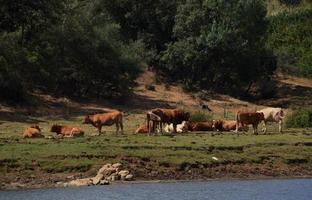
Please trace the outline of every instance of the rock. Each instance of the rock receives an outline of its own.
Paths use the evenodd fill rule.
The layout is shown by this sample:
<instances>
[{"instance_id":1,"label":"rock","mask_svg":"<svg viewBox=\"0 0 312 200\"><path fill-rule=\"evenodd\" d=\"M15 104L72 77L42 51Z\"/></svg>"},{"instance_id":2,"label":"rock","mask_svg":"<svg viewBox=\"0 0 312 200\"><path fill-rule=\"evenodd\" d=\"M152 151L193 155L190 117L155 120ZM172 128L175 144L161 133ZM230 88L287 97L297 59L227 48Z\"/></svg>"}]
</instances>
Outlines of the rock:
<instances>
[{"instance_id":1,"label":"rock","mask_svg":"<svg viewBox=\"0 0 312 200\"><path fill-rule=\"evenodd\" d=\"M118 171L118 175L123 176L125 176L129 174L130 172L127 170L123 170L119 172Z\"/></svg>"},{"instance_id":2,"label":"rock","mask_svg":"<svg viewBox=\"0 0 312 200\"><path fill-rule=\"evenodd\" d=\"M67 186L73 186L77 187L82 186L87 186L92 185L92 179L88 178L84 178L86 179L79 179L73 180L67 183Z\"/></svg>"},{"instance_id":3,"label":"rock","mask_svg":"<svg viewBox=\"0 0 312 200\"><path fill-rule=\"evenodd\" d=\"M92 181L93 185L97 185L99 182L100 184L100 182L104 177L104 175L100 173L99 173L94 177L93 176Z\"/></svg>"},{"instance_id":4,"label":"rock","mask_svg":"<svg viewBox=\"0 0 312 200\"><path fill-rule=\"evenodd\" d=\"M109 181L107 180L101 180L100 183L100 185L109 185Z\"/></svg>"},{"instance_id":5,"label":"rock","mask_svg":"<svg viewBox=\"0 0 312 200\"><path fill-rule=\"evenodd\" d=\"M10 184L11 187L15 189L18 188L22 188L26 186L27 185L21 184L23 183L14 182Z\"/></svg>"},{"instance_id":6,"label":"rock","mask_svg":"<svg viewBox=\"0 0 312 200\"><path fill-rule=\"evenodd\" d=\"M112 165L112 167L117 168L121 168L122 164L120 163L116 163Z\"/></svg>"},{"instance_id":7,"label":"rock","mask_svg":"<svg viewBox=\"0 0 312 200\"><path fill-rule=\"evenodd\" d=\"M111 164L107 164L103 166L101 166L103 167L99 169L98 173L102 173L103 175L103 172L107 170L109 168L113 166Z\"/></svg>"},{"instance_id":8,"label":"rock","mask_svg":"<svg viewBox=\"0 0 312 200\"><path fill-rule=\"evenodd\" d=\"M126 181L130 181L133 180L133 176L134 178L133 174L128 174L125 178Z\"/></svg>"},{"instance_id":9,"label":"rock","mask_svg":"<svg viewBox=\"0 0 312 200\"><path fill-rule=\"evenodd\" d=\"M119 179L119 176L117 172L116 172L112 174L108 177L106 179L110 181L115 181Z\"/></svg>"},{"instance_id":10,"label":"rock","mask_svg":"<svg viewBox=\"0 0 312 200\"><path fill-rule=\"evenodd\" d=\"M74 175L70 175L65 178L69 179L74 179Z\"/></svg>"},{"instance_id":11,"label":"rock","mask_svg":"<svg viewBox=\"0 0 312 200\"><path fill-rule=\"evenodd\" d=\"M117 171L117 168L113 167L111 164L107 164L103 166L98 172L98 174L103 174L104 176L108 176Z\"/></svg>"}]
</instances>

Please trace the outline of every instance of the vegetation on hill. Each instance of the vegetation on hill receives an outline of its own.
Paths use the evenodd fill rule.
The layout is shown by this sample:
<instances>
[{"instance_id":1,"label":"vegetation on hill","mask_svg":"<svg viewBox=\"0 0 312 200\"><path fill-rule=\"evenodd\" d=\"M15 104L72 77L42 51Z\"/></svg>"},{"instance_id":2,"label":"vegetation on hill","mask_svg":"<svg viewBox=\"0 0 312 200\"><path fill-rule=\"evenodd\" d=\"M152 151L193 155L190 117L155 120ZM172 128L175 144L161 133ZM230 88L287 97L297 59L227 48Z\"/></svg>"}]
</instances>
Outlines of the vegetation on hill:
<instances>
[{"instance_id":1,"label":"vegetation on hill","mask_svg":"<svg viewBox=\"0 0 312 200\"><path fill-rule=\"evenodd\" d=\"M0 39L0 86L2 98L13 100L22 100L27 92L37 90L56 94L76 96L119 97L131 93L134 78L139 72L139 66L141 62L146 62L162 75L169 80L183 83L189 89L191 84L198 88L215 89L221 81L225 87L236 88L249 84L252 77L259 77L263 74L271 74L275 67L271 54L265 48L264 36L266 31L265 6L262 0L251 0L246 3L236 0L232 2L211 0L199 1L186 0L166 1L161 0L153 1L131 0L115 1L108 0L86 1L71 0L63 1L37 0L39 1L7 1L1 4Z\"/></svg>"},{"instance_id":2,"label":"vegetation on hill","mask_svg":"<svg viewBox=\"0 0 312 200\"><path fill-rule=\"evenodd\" d=\"M284 71L291 74L309 77L312 78L312 48L311 50L312 42L312 1L302 1L281 0L280 3L272 1L268 4L270 5L274 4L275 6L270 16L268 17L269 21L268 36L267 44L269 48L273 49L278 61L278 66Z\"/></svg>"}]
</instances>

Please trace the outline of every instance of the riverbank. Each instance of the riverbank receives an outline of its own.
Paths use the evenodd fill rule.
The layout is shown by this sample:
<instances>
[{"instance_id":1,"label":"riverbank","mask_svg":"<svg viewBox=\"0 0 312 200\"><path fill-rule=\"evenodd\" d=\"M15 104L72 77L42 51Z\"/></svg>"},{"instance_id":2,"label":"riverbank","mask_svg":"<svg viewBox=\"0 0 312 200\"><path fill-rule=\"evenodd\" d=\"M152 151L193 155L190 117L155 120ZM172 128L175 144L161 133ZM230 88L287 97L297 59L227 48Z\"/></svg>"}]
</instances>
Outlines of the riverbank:
<instances>
[{"instance_id":1,"label":"riverbank","mask_svg":"<svg viewBox=\"0 0 312 200\"><path fill-rule=\"evenodd\" d=\"M136 181L197 180L217 179L248 178L303 177L312 176L312 133L307 130L300 129L296 130L288 130L283 134L261 135L256 136L249 133L242 135L212 132L208 133L193 133L178 135L174 137L168 136L160 136L148 137L144 135L133 135L129 133L125 136L117 136L110 134L98 136L87 136L82 138L60 139L23 139L14 137L0 138L1 149L0 154L0 175L1 189L56 187L65 182L79 178L92 177L103 164L117 162L121 163L134 174Z\"/></svg>"}]
</instances>

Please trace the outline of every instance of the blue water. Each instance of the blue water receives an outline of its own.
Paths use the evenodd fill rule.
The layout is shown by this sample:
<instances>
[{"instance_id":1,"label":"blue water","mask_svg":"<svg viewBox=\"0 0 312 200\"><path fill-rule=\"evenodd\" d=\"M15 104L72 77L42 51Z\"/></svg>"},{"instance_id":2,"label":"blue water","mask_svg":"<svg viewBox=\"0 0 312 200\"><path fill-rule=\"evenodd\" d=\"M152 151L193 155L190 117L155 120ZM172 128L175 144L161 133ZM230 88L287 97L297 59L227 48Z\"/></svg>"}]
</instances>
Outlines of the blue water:
<instances>
[{"instance_id":1,"label":"blue water","mask_svg":"<svg viewBox=\"0 0 312 200\"><path fill-rule=\"evenodd\" d=\"M118 199L125 200L130 200L134 199L141 200L190 200L202 199L217 200L312 200L312 179L280 179L276 180L234 180L218 181L196 182L159 183L137 184L123 184L104 186L85 187L75 188L36 189L30 190L4 191L0 191L0 200L48 200L52 199L59 200L83 200L81 199L108 200Z\"/></svg>"}]
</instances>

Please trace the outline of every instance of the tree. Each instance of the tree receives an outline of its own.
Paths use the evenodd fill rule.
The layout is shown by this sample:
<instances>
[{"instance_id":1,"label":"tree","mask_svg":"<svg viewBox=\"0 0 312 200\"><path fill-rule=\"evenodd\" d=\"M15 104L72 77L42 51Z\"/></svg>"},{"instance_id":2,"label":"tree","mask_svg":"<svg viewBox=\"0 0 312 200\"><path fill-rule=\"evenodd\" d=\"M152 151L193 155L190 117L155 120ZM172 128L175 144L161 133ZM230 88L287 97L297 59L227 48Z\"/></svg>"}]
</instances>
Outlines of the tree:
<instances>
[{"instance_id":1,"label":"tree","mask_svg":"<svg viewBox=\"0 0 312 200\"><path fill-rule=\"evenodd\" d=\"M183 4L181 4L178 8L173 31L176 41L169 44L167 49L162 52L160 70L165 72L171 80L179 80L189 87L224 90L228 89L232 91L236 88L241 88L248 85L257 77L271 75L275 68L274 57L265 48L266 31L267 23L265 18L266 14L266 9L262 0L247 0L249 1L237 0L230 1L222 0L188 0Z\"/></svg>"}]
</instances>

